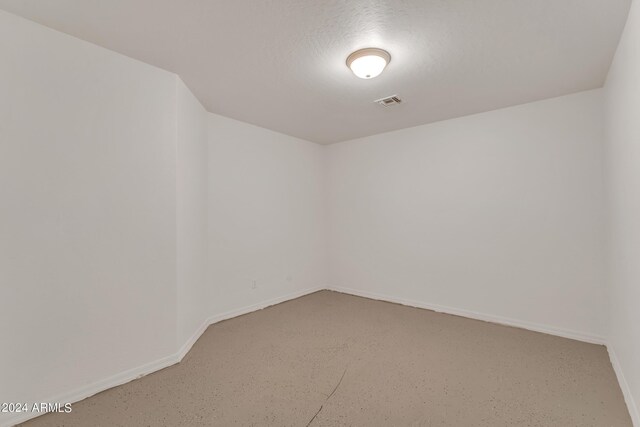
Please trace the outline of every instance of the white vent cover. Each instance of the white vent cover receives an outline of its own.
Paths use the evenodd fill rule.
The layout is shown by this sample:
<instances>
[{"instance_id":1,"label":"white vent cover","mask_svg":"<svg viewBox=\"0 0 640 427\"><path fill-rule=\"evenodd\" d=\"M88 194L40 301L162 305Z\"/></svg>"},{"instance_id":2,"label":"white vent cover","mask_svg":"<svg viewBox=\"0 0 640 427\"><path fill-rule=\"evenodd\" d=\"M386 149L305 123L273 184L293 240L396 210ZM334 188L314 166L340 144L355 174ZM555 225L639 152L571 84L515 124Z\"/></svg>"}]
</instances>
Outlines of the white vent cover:
<instances>
[{"instance_id":1,"label":"white vent cover","mask_svg":"<svg viewBox=\"0 0 640 427\"><path fill-rule=\"evenodd\" d=\"M375 100L374 102L381 105L385 107L387 107L401 103L403 101L397 96L399 95L393 95L391 96L390 96Z\"/></svg>"}]
</instances>

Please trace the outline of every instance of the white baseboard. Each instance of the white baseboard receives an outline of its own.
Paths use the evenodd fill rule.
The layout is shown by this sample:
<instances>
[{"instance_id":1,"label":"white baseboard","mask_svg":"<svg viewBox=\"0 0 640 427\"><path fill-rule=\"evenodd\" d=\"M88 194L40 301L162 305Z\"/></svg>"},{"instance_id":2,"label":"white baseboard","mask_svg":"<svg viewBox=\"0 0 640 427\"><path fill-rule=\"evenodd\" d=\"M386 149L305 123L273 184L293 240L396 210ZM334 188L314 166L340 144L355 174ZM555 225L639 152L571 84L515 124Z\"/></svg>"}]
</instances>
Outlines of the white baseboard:
<instances>
[{"instance_id":1,"label":"white baseboard","mask_svg":"<svg viewBox=\"0 0 640 427\"><path fill-rule=\"evenodd\" d=\"M515 327L581 341L594 344L605 345L606 341L605 337L555 327L488 314L462 309L426 303L419 301L412 300L394 297L387 295L358 290L349 288L332 286L327 288L329 290L362 297L405 305L468 318Z\"/></svg>"},{"instance_id":2,"label":"white baseboard","mask_svg":"<svg viewBox=\"0 0 640 427\"><path fill-rule=\"evenodd\" d=\"M213 316L208 319L210 325L211 324L232 318L258 310L303 296L326 289L320 286L299 291L296 291L283 296L274 298L241 308L232 310Z\"/></svg>"},{"instance_id":3,"label":"white baseboard","mask_svg":"<svg viewBox=\"0 0 640 427\"><path fill-rule=\"evenodd\" d=\"M378 300L385 301L418 308L428 309L434 311L515 327L595 344L605 345L609 354L610 360L620 386L634 427L640 427L640 413L613 347L604 337L523 321L461 309L431 304L374 293L349 288L329 286L327 290Z\"/></svg>"},{"instance_id":4,"label":"white baseboard","mask_svg":"<svg viewBox=\"0 0 640 427\"><path fill-rule=\"evenodd\" d=\"M640 427L640 412L633 397L631 390L623 373L622 368L616 354L615 350L609 342L607 348L612 366L616 375L626 403L628 411L629 411L632 421L634 427Z\"/></svg>"},{"instance_id":5,"label":"white baseboard","mask_svg":"<svg viewBox=\"0 0 640 427\"><path fill-rule=\"evenodd\" d=\"M157 360L119 373L76 389L69 392L60 394L46 399L39 400L39 402L63 403L74 403L106 390L126 383L151 373L172 365L178 362L175 354ZM11 426L23 422L41 415L42 413L25 412L21 413L11 414L4 419L0 419L4 427Z\"/></svg>"},{"instance_id":6,"label":"white baseboard","mask_svg":"<svg viewBox=\"0 0 640 427\"><path fill-rule=\"evenodd\" d=\"M210 324L206 319L197 329L187 341L183 344L175 355L178 363L183 359L193 346L195 343L206 330Z\"/></svg>"},{"instance_id":7,"label":"white baseboard","mask_svg":"<svg viewBox=\"0 0 640 427\"><path fill-rule=\"evenodd\" d=\"M278 297L267 300L248 306L228 311L220 314L214 315L205 320L202 324L192 336L180 349L176 355L179 361L181 361L195 343L208 327L209 326L218 322L229 319L263 309L267 307L304 296L325 289L324 287L316 287L294 292Z\"/></svg>"},{"instance_id":8,"label":"white baseboard","mask_svg":"<svg viewBox=\"0 0 640 427\"><path fill-rule=\"evenodd\" d=\"M315 287L274 298L251 305L209 317L194 333L177 352L152 362L136 367L76 389L41 401L43 402L74 403L106 390L126 383L180 362L207 328L212 324L248 313L325 289L321 287ZM43 414L27 412L14 414L0 418L0 426L5 427L16 425Z\"/></svg>"},{"instance_id":9,"label":"white baseboard","mask_svg":"<svg viewBox=\"0 0 640 427\"><path fill-rule=\"evenodd\" d=\"M225 320L255 311L325 289L352 295L395 303L490 322L521 328L591 343L605 345L607 341L603 337L497 316L461 309L431 304L348 288L329 286L325 288L317 287L295 292L209 317L201 325L176 353L141 366L127 370L115 375L43 401L48 402L74 403L108 389L142 377L148 374L180 362L210 325ZM634 426L640 427L640 415L614 350L611 346L607 346L612 364L626 401ZM2 426L10 426L41 415L37 413L21 413L2 420Z\"/></svg>"}]
</instances>

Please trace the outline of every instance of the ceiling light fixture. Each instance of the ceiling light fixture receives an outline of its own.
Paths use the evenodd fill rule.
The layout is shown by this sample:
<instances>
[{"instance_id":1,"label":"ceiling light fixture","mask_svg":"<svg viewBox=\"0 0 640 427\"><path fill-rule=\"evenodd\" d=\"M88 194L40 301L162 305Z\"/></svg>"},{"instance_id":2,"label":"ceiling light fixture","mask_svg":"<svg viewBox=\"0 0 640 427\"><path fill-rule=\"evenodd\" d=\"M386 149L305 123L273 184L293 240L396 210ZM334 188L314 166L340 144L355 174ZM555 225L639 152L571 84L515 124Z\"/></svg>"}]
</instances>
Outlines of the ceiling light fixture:
<instances>
[{"instance_id":1,"label":"ceiling light fixture","mask_svg":"<svg viewBox=\"0 0 640 427\"><path fill-rule=\"evenodd\" d=\"M346 62L347 65L357 77L364 79L370 79L380 75L391 59L390 54L384 50L376 48L365 48L354 52L349 55Z\"/></svg>"}]
</instances>

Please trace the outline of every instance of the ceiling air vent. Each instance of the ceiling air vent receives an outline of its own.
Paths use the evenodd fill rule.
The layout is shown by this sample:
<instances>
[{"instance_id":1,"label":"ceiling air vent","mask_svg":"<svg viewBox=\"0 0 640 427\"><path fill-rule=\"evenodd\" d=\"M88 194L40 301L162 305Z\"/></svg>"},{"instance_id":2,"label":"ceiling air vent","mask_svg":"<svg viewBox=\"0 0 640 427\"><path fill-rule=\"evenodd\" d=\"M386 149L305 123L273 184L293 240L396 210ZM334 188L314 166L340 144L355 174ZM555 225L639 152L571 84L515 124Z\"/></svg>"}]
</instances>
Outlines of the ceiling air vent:
<instances>
[{"instance_id":1,"label":"ceiling air vent","mask_svg":"<svg viewBox=\"0 0 640 427\"><path fill-rule=\"evenodd\" d=\"M402 101L397 95L393 95L391 96L375 100L374 102L381 105L385 107L387 107L401 103Z\"/></svg>"}]
</instances>

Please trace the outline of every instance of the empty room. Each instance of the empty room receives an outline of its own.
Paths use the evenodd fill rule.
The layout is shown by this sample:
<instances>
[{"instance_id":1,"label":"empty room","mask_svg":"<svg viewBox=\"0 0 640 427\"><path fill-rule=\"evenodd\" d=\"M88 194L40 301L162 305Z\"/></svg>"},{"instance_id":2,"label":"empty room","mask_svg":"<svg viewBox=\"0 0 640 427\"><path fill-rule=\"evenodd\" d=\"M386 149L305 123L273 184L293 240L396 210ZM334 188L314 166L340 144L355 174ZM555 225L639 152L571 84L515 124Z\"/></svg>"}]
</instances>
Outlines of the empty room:
<instances>
[{"instance_id":1,"label":"empty room","mask_svg":"<svg viewBox=\"0 0 640 427\"><path fill-rule=\"evenodd\" d=\"M259 426L640 427L640 0L0 0L0 426Z\"/></svg>"}]
</instances>

